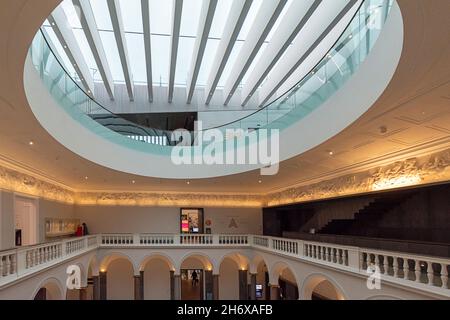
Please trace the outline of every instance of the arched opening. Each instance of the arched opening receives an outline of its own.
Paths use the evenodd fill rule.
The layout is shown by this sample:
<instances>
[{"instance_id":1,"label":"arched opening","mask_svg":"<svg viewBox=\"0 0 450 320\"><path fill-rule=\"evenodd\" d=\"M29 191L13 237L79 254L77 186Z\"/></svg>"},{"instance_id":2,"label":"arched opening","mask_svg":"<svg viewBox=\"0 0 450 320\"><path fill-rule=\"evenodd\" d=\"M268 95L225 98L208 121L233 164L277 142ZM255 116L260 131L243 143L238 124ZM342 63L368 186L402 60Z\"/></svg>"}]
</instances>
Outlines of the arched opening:
<instances>
[{"instance_id":1,"label":"arched opening","mask_svg":"<svg viewBox=\"0 0 450 320\"><path fill-rule=\"evenodd\" d=\"M101 271L102 273L106 272L106 300L134 300L134 269L133 265L127 257L118 255L106 257L101 266Z\"/></svg>"},{"instance_id":2,"label":"arched opening","mask_svg":"<svg viewBox=\"0 0 450 320\"><path fill-rule=\"evenodd\" d=\"M152 256L145 259L140 268L141 276L143 278L144 286L144 300L171 300L171 273L174 269L173 263L167 258L162 256L156 255L157 256Z\"/></svg>"},{"instance_id":3,"label":"arched opening","mask_svg":"<svg viewBox=\"0 0 450 320\"><path fill-rule=\"evenodd\" d=\"M63 293L62 288L58 281L55 279L51 279L46 282L42 285L41 285L39 289L34 296L33 300L63 300Z\"/></svg>"},{"instance_id":4,"label":"arched opening","mask_svg":"<svg viewBox=\"0 0 450 320\"><path fill-rule=\"evenodd\" d=\"M204 300L206 296L205 287L205 271L210 271L214 268L210 260L210 259L202 255L196 254L188 257L184 259L182 263L180 268L181 280L181 300Z\"/></svg>"},{"instance_id":5,"label":"arched opening","mask_svg":"<svg viewBox=\"0 0 450 320\"><path fill-rule=\"evenodd\" d=\"M319 276L314 276L306 281L306 285L304 287L304 299L309 300L345 300L344 294L342 292L334 282L324 276L318 275Z\"/></svg>"},{"instance_id":6,"label":"arched opening","mask_svg":"<svg viewBox=\"0 0 450 320\"><path fill-rule=\"evenodd\" d=\"M271 294L277 296L272 296L272 299L289 300L299 300L299 292L296 278L291 268L285 263L278 263L273 269L274 274L271 279L274 283L270 283L273 285L277 285L279 289L278 291Z\"/></svg>"},{"instance_id":7,"label":"arched opening","mask_svg":"<svg viewBox=\"0 0 450 320\"><path fill-rule=\"evenodd\" d=\"M269 273L268 268L263 258L258 258L255 263L254 261L256 268L256 287L255 298L258 300L270 300L269 276Z\"/></svg>"},{"instance_id":8,"label":"arched opening","mask_svg":"<svg viewBox=\"0 0 450 320\"><path fill-rule=\"evenodd\" d=\"M249 300L249 278L248 274L249 264L249 259L241 254L237 253L234 253L224 256L219 266L219 300Z\"/></svg>"}]
</instances>

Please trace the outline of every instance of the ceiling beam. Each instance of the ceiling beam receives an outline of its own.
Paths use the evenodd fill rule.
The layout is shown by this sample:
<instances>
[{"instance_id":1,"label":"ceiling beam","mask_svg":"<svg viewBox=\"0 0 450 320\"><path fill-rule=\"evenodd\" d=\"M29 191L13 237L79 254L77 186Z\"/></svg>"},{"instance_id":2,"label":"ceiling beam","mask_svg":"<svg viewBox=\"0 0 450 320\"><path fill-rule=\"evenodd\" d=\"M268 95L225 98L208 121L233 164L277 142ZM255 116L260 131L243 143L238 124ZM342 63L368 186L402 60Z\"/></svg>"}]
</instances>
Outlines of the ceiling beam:
<instances>
[{"instance_id":1,"label":"ceiling beam","mask_svg":"<svg viewBox=\"0 0 450 320\"><path fill-rule=\"evenodd\" d=\"M89 0L72 0L73 4L78 9L76 11L78 15L85 35L100 73L107 92L111 100L114 100L114 85L112 73L108 63L106 55L93 13Z\"/></svg>"},{"instance_id":2,"label":"ceiling beam","mask_svg":"<svg viewBox=\"0 0 450 320\"><path fill-rule=\"evenodd\" d=\"M284 8L288 0L279 0L277 1L266 1L262 2L261 7L258 12L257 16L249 32L250 37L248 37L239 53L238 57L224 88L224 96L225 98L224 105L227 105L253 62L260 49Z\"/></svg>"},{"instance_id":3,"label":"ceiling beam","mask_svg":"<svg viewBox=\"0 0 450 320\"><path fill-rule=\"evenodd\" d=\"M171 48L171 53L170 62L169 77L168 98L168 102L172 103L173 99L175 79L176 66L177 60L179 41L181 21L182 12L183 4L183 0L175 0L173 8L172 19L172 25Z\"/></svg>"},{"instance_id":4,"label":"ceiling beam","mask_svg":"<svg viewBox=\"0 0 450 320\"><path fill-rule=\"evenodd\" d=\"M292 43L298 34L306 24L311 17L322 2L322 0L303 0L301 1L293 1L283 19L283 21L276 30L270 44L264 52L242 90L242 106L246 105L275 65Z\"/></svg>"},{"instance_id":5,"label":"ceiling beam","mask_svg":"<svg viewBox=\"0 0 450 320\"><path fill-rule=\"evenodd\" d=\"M91 71L85 60L72 29L68 23L68 19L62 7L57 7L48 18L50 24L66 53L69 60L77 73L84 88L87 94L93 97L94 89L94 83Z\"/></svg>"},{"instance_id":6,"label":"ceiling beam","mask_svg":"<svg viewBox=\"0 0 450 320\"><path fill-rule=\"evenodd\" d=\"M355 6L361 0L349 0L347 4L336 2L330 5L320 7L321 12L311 19L310 24L303 30L305 35L301 41L296 42L290 51L280 61L279 67L261 89L259 107L263 106L304 62L324 40L336 27L347 14L352 13L342 30L337 37L343 32L359 6ZM321 32L318 38L307 36L316 30L320 32L324 27L320 27L325 23L328 23L327 27ZM317 60L314 64L318 63L331 48L323 48L323 54L319 55Z\"/></svg>"},{"instance_id":7,"label":"ceiling beam","mask_svg":"<svg viewBox=\"0 0 450 320\"><path fill-rule=\"evenodd\" d=\"M212 98L227 62L235 44L243 25L252 4L253 0L234 0L228 17L224 32L220 41L215 58L213 62L206 89L206 99L205 104L208 105Z\"/></svg>"},{"instance_id":8,"label":"ceiling beam","mask_svg":"<svg viewBox=\"0 0 450 320\"><path fill-rule=\"evenodd\" d=\"M120 4L119 0L107 0L110 15L114 33L124 76L127 89L130 101L134 101L134 85L131 70L129 58L124 29L120 8Z\"/></svg>"},{"instance_id":9,"label":"ceiling beam","mask_svg":"<svg viewBox=\"0 0 450 320\"><path fill-rule=\"evenodd\" d=\"M203 0L201 12L199 25L197 35L194 47L194 51L192 60L190 70L188 74L187 91L187 104L191 103L194 93L197 81L199 72L205 51L206 46L212 23L213 18L217 7L218 0Z\"/></svg>"},{"instance_id":10,"label":"ceiling beam","mask_svg":"<svg viewBox=\"0 0 450 320\"><path fill-rule=\"evenodd\" d=\"M150 16L149 0L141 0L141 7L143 24L144 42L145 47L146 69L147 75L148 95L149 103L153 102L153 88L152 65L151 42Z\"/></svg>"}]
</instances>

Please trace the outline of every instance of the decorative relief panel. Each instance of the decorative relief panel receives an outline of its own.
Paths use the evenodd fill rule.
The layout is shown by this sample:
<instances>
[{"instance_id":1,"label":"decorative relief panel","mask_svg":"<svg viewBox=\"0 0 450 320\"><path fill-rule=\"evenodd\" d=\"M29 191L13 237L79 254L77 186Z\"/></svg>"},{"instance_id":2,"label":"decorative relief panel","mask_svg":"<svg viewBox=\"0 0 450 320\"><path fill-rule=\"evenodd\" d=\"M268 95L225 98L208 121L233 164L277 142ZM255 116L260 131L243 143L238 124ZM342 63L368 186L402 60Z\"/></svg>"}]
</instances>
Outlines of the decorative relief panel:
<instances>
[{"instance_id":1,"label":"decorative relief panel","mask_svg":"<svg viewBox=\"0 0 450 320\"><path fill-rule=\"evenodd\" d=\"M396 162L389 165L324 181L310 185L288 188L282 191L265 195L234 195L226 194L190 193L110 192L74 192L66 188L36 178L30 175L0 166L0 188L50 200L72 204L87 205L155 206L198 207L253 207L274 206L350 195L410 186L450 181L450 149L427 156Z\"/></svg>"},{"instance_id":2,"label":"decorative relief panel","mask_svg":"<svg viewBox=\"0 0 450 320\"><path fill-rule=\"evenodd\" d=\"M94 193L78 193L76 203L82 205L109 205L152 206L201 207L261 207L263 204L263 197L255 195L240 195L218 194L199 194L177 193Z\"/></svg>"},{"instance_id":3,"label":"decorative relief panel","mask_svg":"<svg viewBox=\"0 0 450 320\"><path fill-rule=\"evenodd\" d=\"M75 202L75 193L66 188L38 179L30 175L0 166L0 188L6 190L25 194L54 201L72 204Z\"/></svg>"},{"instance_id":4,"label":"decorative relief panel","mask_svg":"<svg viewBox=\"0 0 450 320\"><path fill-rule=\"evenodd\" d=\"M290 188L267 196L267 206L274 206L307 201L323 199L382 190L447 181L450 181L450 149L427 156L418 158L413 158L403 161L396 162L390 165L381 167L366 171L320 182L312 185Z\"/></svg>"}]
</instances>

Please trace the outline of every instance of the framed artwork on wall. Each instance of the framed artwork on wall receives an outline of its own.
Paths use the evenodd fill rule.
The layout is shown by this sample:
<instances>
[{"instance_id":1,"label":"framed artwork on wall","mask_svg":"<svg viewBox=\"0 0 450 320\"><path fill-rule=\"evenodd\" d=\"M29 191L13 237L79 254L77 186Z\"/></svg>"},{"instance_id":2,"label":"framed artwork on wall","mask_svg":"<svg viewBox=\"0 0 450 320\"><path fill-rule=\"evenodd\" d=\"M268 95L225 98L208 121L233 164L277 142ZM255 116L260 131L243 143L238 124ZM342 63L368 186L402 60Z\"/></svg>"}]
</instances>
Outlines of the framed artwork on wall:
<instances>
[{"instance_id":1,"label":"framed artwork on wall","mask_svg":"<svg viewBox=\"0 0 450 320\"><path fill-rule=\"evenodd\" d=\"M181 208L180 213L180 229L181 233L202 234L204 233L204 221L203 208Z\"/></svg>"}]
</instances>

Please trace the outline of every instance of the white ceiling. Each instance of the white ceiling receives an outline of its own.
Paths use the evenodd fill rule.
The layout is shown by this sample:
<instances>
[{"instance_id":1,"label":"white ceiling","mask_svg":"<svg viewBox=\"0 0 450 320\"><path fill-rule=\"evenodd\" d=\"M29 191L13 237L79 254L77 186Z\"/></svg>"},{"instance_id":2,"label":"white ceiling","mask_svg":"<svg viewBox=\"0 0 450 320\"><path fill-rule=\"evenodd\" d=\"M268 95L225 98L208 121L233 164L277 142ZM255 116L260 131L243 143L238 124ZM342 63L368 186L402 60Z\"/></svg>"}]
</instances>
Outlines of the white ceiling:
<instances>
[{"instance_id":1,"label":"white ceiling","mask_svg":"<svg viewBox=\"0 0 450 320\"><path fill-rule=\"evenodd\" d=\"M399 0L405 23L405 40L402 58L393 79L385 92L370 110L346 130L314 149L282 163L278 175L261 179L258 171L220 178L189 181L157 179L138 177L110 170L80 158L55 141L38 123L27 104L23 89L23 68L28 46L42 21L39 15L45 18L57 4L57 0L41 0L38 5L35 0L13 0L0 3L0 68L3 72L0 76L0 141L1 159L15 164L79 190L180 191L251 193L263 193L280 189L297 184L304 184L383 163L450 146L450 50L449 35L442 33L450 29L450 22L447 14L450 10L450 3L446 0L431 2L419 0ZM28 145L29 140L36 142L33 146ZM333 156L328 155L331 149Z\"/></svg>"}]
</instances>

